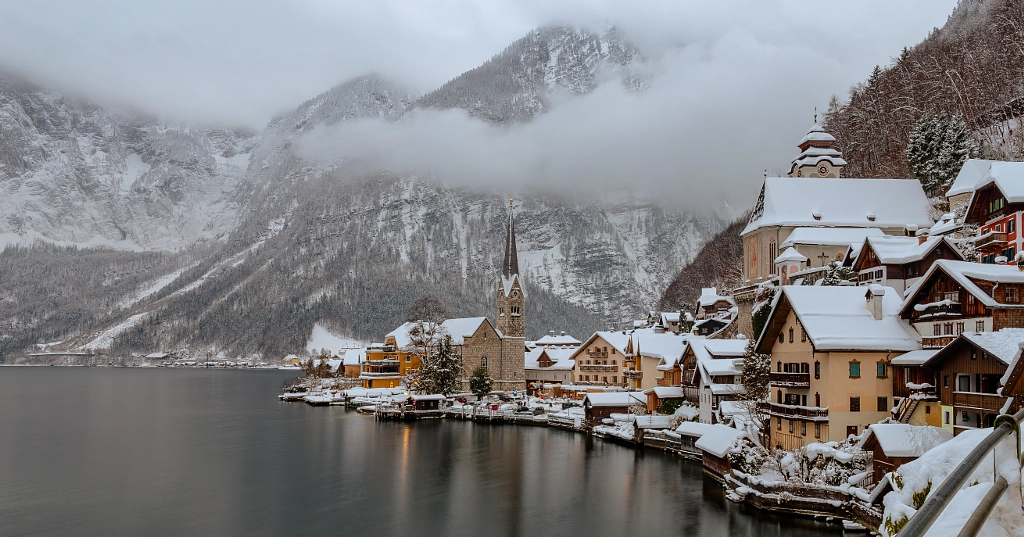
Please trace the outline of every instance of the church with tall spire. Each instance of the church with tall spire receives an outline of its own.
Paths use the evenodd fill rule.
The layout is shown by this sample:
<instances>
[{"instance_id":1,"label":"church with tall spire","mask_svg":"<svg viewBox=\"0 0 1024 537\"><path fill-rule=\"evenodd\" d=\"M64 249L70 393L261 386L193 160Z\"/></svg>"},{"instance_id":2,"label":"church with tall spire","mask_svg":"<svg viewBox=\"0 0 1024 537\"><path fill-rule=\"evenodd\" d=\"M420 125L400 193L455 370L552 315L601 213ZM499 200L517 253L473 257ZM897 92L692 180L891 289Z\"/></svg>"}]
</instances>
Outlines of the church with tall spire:
<instances>
[{"instance_id":1,"label":"church with tall spire","mask_svg":"<svg viewBox=\"0 0 1024 537\"><path fill-rule=\"evenodd\" d=\"M514 337L524 337L525 333L524 317L525 313L525 297L519 272L514 220L513 201L510 196L509 202L506 241L502 271L497 288L497 329L504 335Z\"/></svg>"}]
</instances>

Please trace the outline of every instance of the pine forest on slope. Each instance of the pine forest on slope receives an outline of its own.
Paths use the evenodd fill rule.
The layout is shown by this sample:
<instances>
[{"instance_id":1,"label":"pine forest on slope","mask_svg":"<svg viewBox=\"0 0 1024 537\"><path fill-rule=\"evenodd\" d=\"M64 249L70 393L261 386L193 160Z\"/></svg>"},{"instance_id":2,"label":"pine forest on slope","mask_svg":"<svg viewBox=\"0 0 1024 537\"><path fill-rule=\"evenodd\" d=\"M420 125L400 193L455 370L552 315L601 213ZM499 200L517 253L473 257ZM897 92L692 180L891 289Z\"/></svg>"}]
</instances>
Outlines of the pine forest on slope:
<instances>
[{"instance_id":1,"label":"pine forest on slope","mask_svg":"<svg viewBox=\"0 0 1024 537\"><path fill-rule=\"evenodd\" d=\"M2 357L11 358L35 343L61 342L48 350L109 350L113 356L189 347L196 353L275 357L302 351L314 322L365 340L377 339L402 321L409 303L424 295L444 296L455 315L493 315L494 289L504 233L505 194L444 185L440 180L302 160L290 150L298 138L315 127L366 117L396 122L416 107L460 107L491 122L517 122L546 111L550 94L581 95L607 80L642 92L644 60L611 29L602 36L564 27L536 30L484 64L418 99L376 74L358 78L327 91L270 122L263 133L164 126L150 118L80 103L8 76L0 76L0 184L6 193L0 232L6 243L30 244L34 238L66 245L114 247L106 250L36 246L9 248L0 256L0 278L13 283L0 291L0 319L13 328L0 339ZM732 217L667 209L639 198L614 202L521 192L516 207L521 267L530 293L526 335L533 338L552 329L583 335L620 325L654 305L671 275ZM75 278L40 267L53 264L76 268Z\"/></svg>"}]
</instances>

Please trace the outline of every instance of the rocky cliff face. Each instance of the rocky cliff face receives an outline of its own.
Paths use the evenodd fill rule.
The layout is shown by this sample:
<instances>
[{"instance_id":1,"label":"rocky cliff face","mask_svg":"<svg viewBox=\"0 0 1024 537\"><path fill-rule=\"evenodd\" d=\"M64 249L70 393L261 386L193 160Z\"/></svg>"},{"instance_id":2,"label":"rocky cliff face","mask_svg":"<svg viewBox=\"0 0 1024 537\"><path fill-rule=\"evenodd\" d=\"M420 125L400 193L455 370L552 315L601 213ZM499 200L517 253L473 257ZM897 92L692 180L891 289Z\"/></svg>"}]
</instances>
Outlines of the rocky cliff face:
<instances>
[{"instance_id":1,"label":"rocky cliff face","mask_svg":"<svg viewBox=\"0 0 1024 537\"><path fill-rule=\"evenodd\" d=\"M493 315L494 290L504 239L506 194L448 186L439 178L429 179L303 160L292 149L299 136L317 127L366 117L398 122L416 107L461 108L494 122L526 121L549 108L552 95L581 95L604 83L617 83L642 92L644 62L612 29L601 36L563 27L535 30L491 60L417 100L395 84L373 74L344 83L275 118L259 136L224 130L174 129L148 119L122 116L32 87L1 92L0 184L15 196L3 206L5 235L134 249L178 249L199 242L206 246L166 256L167 269L158 277L125 291L100 313L93 329L64 333L54 327L45 337L120 352L142 352L188 345L237 355L254 353L273 356L302 350L314 322L366 340L380 337L401 321L410 302L426 294L442 296L459 315ZM563 328L583 338L596 329L619 326L654 306L670 279L733 215L666 209L643 197L573 198L526 192L516 202L520 263L528 288L527 338Z\"/></svg>"}]
</instances>

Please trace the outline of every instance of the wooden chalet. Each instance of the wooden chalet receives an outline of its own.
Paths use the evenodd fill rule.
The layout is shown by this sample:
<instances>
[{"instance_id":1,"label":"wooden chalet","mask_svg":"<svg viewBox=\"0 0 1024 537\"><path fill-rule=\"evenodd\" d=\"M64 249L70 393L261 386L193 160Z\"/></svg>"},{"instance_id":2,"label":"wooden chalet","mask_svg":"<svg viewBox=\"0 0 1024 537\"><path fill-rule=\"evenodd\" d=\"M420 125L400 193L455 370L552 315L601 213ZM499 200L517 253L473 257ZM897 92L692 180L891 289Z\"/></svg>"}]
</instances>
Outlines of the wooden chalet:
<instances>
[{"instance_id":1,"label":"wooden chalet","mask_svg":"<svg viewBox=\"0 0 1024 537\"><path fill-rule=\"evenodd\" d=\"M858 273L858 285L878 284L891 287L902 293L923 275L936 260L943 259L964 260L957 247L946 237L934 237L868 236L853 264L853 270Z\"/></svg>"},{"instance_id":2,"label":"wooden chalet","mask_svg":"<svg viewBox=\"0 0 1024 537\"><path fill-rule=\"evenodd\" d=\"M897 469L902 465L915 460L929 450L953 438L950 431L936 427L892 423L886 424L873 424L868 427L868 433L862 445L862 450L872 452L872 469L875 483L881 483L884 475Z\"/></svg>"},{"instance_id":3,"label":"wooden chalet","mask_svg":"<svg viewBox=\"0 0 1024 537\"><path fill-rule=\"evenodd\" d=\"M993 263L997 257L1002 256L1013 262L1016 253L1022 251L1022 238L1018 228L1021 224L1024 210L1024 164L1007 162L990 161L974 188L964 220L965 224L974 224L979 226L980 234L974 241L984 263Z\"/></svg>"},{"instance_id":4,"label":"wooden chalet","mask_svg":"<svg viewBox=\"0 0 1024 537\"><path fill-rule=\"evenodd\" d=\"M925 365L934 370L938 383L937 391L942 411L942 426L955 434L967 429L991 427L1000 414L1015 412L1021 405L1023 393L1017 364L1024 341L1024 329L1003 329L997 332L984 333L966 332L957 337L954 341L936 353Z\"/></svg>"},{"instance_id":5,"label":"wooden chalet","mask_svg":"<svg viewBox=\"0 0 1024 537\"><path fill-rule=\"evenodd\" d=\"M938 260L929 269L923 277L908 290L899 314L903 319L910 322L921 336L923 348L940 348L950 343L961 334L967 332L990 332L1009 327L1024 327L1024 273L1015 266L985 264L948 260Z\"/></svg>"}]
</instances>

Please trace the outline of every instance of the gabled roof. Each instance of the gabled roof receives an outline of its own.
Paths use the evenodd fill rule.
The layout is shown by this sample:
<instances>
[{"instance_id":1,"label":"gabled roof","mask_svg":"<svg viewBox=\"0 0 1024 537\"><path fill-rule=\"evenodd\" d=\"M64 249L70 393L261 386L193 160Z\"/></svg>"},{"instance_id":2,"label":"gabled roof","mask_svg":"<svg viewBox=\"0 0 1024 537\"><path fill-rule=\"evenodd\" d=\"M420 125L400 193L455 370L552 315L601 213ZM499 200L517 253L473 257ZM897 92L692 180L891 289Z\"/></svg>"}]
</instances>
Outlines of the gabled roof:
<instances>
[{"instance_id":1,"label":"gabled roof","mask_svg":"<svg viewBox=\"0 0 1024 537\"><path fill-rule=\"evenodd\" d=\"M953 435L951 431L943 428L931 426L921 426L898 423L870 424L868 434L864 441L865 445L873 439L877 442L883 453L889 457L919 457L931 449L952 439Z\"/></svg>"},{"instance_id":2,"label":"gabled roof","mask_svg":"<svg viewBox=\"0 0 1024 537\"><path fill-rule=\"evenodd\" d=\"M587 394L584 399L584 405L590 404L590 406L604 407L611 406L619 407L626 406L630 406L634 404L646 404L646 396L641 392L596 392Z\"/></svg>"},{"instance_id":3,"label":"gabled roof","mask_svg":"<svg viewBox=\"0 0 1024 537\"><path fill-rule=\"evenodd\" d=\"M776 294L768 320L756 346L759 352L769 352L790 311L795 313L816 351L908 351L920 349L920 334L899 318L900 296L892 287L871 286L872 290L884 290L882 297L882 318L876 320L866 304L865 287L851 286L783 286Z\"/></svg>"},{"instance_id":4,"label":"gabled roof","mask_svg":"<svg viewBox=\"0 0 1024 537\"><path fill-rule=\"evenodd\" d=\"M735 444L737 440L745 436L744 432L735 428L720 424L716 424L705 430L699 439L694 444L696 448L722 459Z\"/></svg>"},{"instance_id":5,"label":"gabled roof","mask_svg":"<svg viewBox=\"0 0 1024 537\"><path fill-rule=\"evenodd\" d=\"M358 365L365 361L366 351L365 349L350 349L345 352L343 356L343 362L345 366Z\"/></svg>"},{"instance_id":6,"label":"gabled roof","mask_svg":"<svg viewBox=\"0 0 1024 537\"><path fill-rule=\"evenodd\" d=\"M453 345L463 345L465 337L472 336L484 322L490 324L490 321L485 317L473 317L471 318L461 318L449 319L441 323L451 337ZM505 337L499 333L500 337Z\"/></svg>"},{"instance_id":7,"label":"gabled roof","mask_svg":"<svg viewBox=\"0 0 1024 537\"><path fill-rule=\"evenodd\" d=\"M873 227L800 227L793 230L787 238L779 247L784 248L799 245L816 245L845 246L852 247L863 243L866 238L886 236L881 229Z\"/></svg>"},{"instance_id":8,"label":"gabled roof","mask_svg":"<svg viewBox=\"0 0 1024 537\"><path fill-rule=\"evenodd\" d=\"M991 356L1008 367L1008 371L1020 352L1020 346L1024 341L1024 328L1004 328L995 332L965 332L934 354L924 365L931 367L938 367L947 358L955 354L958 349L964 345L970 345L986 352Z\"/></svg>"},{"instance_id":9,"label":"gabled roof","mask_svg":"<svg viewBox=\"0 0 1024 537\"><path fill-rule=\"evenodd\" d=\"M572 370L576 362L571 358L577 349L573 348L551 348L537 347L526 353L524 358L525 362L525 369L555 371ZM544 355L553 362L551 366L547 367L541 367L539 363Z\"/></svg>"},{"instance_id":10,"label":"gabled roof","mask_svg":"<svg viewBox=\"0 0 1024 537\"><path fill-rule=\"evenodd\" d=\"M581 342L570 335L565 334L557 335L549 334L535 341L534 344L538 346L544 346L548 345L553 346L579 346Z\"/></svg>"},{"instance_id":11,"label":"gabled roof","mask_svg":"<svg viewBox=\"0 0 1024 537\"><path fill-rule=\"evenodd\" d=\"M1000 161L996 161L983 159L968 159L963 165L960 171L952 184L946 194L947 198L955 195L973 193L977 184L984 176L988 175L992 164Z\"/></svg>"},{"instance_id":12,"label":"gabled roof","mask_svg":"<svg viewBox=\"0 0 1024 537\"><path fill-rule=\"evenodd\" d=\"M941 271L953 279L969 293L988 307L1018 308L1024 306L1020 304L1007 304L999 303L975 284L971 279L1003 283L1024 283L1024 272L1020 271L1015 265L1002 265L975 263L965 261L945 260L937 260L919 280L907 290L903 304L900 309L900 315L905 315L910 307L916 302L916 295L931 279L936 272Z\"/></svg>"},{"instance_id":13,"label":"gabled roof","mask_svg":"<svg viewBox=\"0 0 1024 537\"><path fill-rule=\"evenodd\" d=\"M903 179L873 179L770 177L765 179L762 194L748 224L741 234L746 234L766 226L823 227L902 227L910 224L928 228L933 222L929 215L929 204L919 181Z\"/></svg>"},{"instance_id":14,"label":"gabled roof","mask_svg":"<svg viewBox=\"0 0 1024 537\"><path fill-rule=\"evenodd\" d=\"M1014 203L1024 202L1024 162L984 161L988 164L987 168L982 167L982 172L974 186L973 191L976 192L989 185L994 184L1006 198L1007 202ZM975 200L972 195L972 205ZM961 173L965 172L962 167Z\"/></svg>"},{"instance_id":15,"label":"gabled roof","mask_svg":"<svg viewBox=\"0 0 1024 537\"><path fill-rule=\"evenodd\" d=\"M865 241L865 248L869 246L882 265L893 265L904 264L919 261L925 258L936 248L943 244L956 260L964 260L959 250L951 240L943 236L928 237L923 243L916 237L892 236L882 236L880 237L868 237ZM858 264L860 260L864 259L864 255L858 255ZM862 247L861 254L867 251Z\"/></svg>"},{"instance_id":16,"label":"gabled roof","mask_svg":"<svg viewBox=\"0 0 1024 537\"><path fill-rule=\"evenodd\" d=\"M696 384L696 375L700 375L702 383L706 386L713 386L712 380L714 376L739 376L742 372L742 359L745 353L748 340L744 339L719 339L693 338L688 350L695 356L697 364L691 383Z\"/></svg>"}]
</instances>

